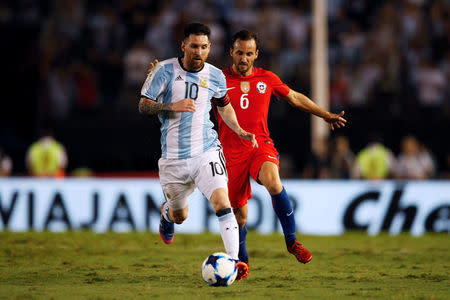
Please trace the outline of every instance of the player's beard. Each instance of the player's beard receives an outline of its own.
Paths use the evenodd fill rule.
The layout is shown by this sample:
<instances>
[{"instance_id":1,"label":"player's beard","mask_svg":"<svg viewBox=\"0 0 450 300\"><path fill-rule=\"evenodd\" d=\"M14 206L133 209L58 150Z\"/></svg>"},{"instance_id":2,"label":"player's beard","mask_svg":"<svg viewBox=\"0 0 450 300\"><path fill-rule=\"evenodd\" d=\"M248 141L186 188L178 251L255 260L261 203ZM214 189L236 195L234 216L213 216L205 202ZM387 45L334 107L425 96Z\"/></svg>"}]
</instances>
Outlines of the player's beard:
<instances>
[{"instance_id":1,"label":"player's beard","mask_svg":"<svg viewBox=\"0 0 450 300\"><path fill-rule=\"evenodd\" d=\"M241 75L245 75L247 73L251 66L250 64L238 64L237 67L237 69Z\"/></svg>"},{"instance_id":2,"label":"player's beard","mask_svg":"<svg viewBox=\"0 0 450 300\"><path fill-rule=\"evenodd\" d=\"M195 71L197 71L203 68L205 61L202 59L197 60L193 58L193 59L188 62L188 66L190 70Z\"/></svg>"}]
</instances>

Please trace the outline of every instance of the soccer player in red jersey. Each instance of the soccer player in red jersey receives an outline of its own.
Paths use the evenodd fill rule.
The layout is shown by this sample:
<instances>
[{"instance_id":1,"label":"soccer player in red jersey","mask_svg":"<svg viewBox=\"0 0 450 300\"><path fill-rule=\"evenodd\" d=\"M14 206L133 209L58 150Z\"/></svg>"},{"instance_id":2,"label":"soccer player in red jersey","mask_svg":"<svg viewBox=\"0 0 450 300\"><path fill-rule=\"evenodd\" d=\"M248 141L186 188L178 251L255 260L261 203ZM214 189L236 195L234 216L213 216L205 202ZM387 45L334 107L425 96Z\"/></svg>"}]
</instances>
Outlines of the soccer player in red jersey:
<instances>
[{"instance_id":1,"label":"soccer player in red jersey","mask_svg":"<svg viewBox=\"0 0 450 300\"><path fill-rule=\"evenodd\" d=\"M218 115L219 133L219 138L223 146L229 180L228 184L230 201L240 228L240 242L239 259L248 263L248 256L245 243L247 231L246 224L248 211L247 202L251 196L250 176L259 183L265 186L272 198L273 208L281 223L287 248L301 263L308 263L312 257L311 253L297 241L295 233L295 222L293 210L287 194L281 182L279 174L279 155L269 134L267 119L271 95L284 99L294 107L323 118L329 125L332 130L345 126L344 112L333 114L321 108L304 95L291 89L285 84L272 72L252 66L258 55L258 38L254 32L243 30L233 36L230 52L233 60L232 66L222 70L226 77L229 97L240 124L244 130L255 134L259 147L254 149L251 143L242 140L231 130Z\"/></svg>"}]
</instances>

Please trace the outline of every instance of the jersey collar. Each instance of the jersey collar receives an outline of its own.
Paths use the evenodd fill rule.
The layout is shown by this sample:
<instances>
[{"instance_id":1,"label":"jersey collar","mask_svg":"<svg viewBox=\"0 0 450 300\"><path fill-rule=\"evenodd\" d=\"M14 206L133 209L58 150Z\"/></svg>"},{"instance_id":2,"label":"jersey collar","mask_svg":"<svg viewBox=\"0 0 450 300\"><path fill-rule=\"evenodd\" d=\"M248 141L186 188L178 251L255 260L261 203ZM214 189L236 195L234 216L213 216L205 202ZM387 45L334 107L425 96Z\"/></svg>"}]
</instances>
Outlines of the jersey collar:
<instances>
[{"instance_id":1,"label":"jersey collar","mask_svg":"<svg viewBox=\"0 0 450 300\"><path fill-rule=\"evenodd\" d=\"M243 76L233 70L232 66L228 67L230 74L234 75L235 77L244 78L249 78L253 77L256 73L256 67L253 66L252 68L252 72L251 74L247 76Z\"/></svg>"},{"instance_id":2,"label":"jersey collar","mask_svg":"<svg viewBox=\"0 0 450 300\"><path fill-rule=\"evenodd\" d=\"M180 56L179 58L178 56L178 61L181 68L185 71L191 73L197 73L202 71L205 66L206 62L205 62L203 66L200 70L196 71L190 71L184 68L182 61L182 58L185 56Z\"/></svg>"}]
</instances>

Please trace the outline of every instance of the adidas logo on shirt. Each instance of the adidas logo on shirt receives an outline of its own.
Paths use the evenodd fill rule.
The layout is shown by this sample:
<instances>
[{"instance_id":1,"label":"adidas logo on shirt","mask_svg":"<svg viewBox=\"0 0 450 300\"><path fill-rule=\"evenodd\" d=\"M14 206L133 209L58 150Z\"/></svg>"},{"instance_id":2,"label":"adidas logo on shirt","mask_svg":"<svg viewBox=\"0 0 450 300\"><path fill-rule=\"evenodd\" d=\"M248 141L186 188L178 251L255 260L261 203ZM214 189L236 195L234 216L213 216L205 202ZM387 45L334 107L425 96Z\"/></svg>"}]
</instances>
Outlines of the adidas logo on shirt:
<instances>
[{"instance_id":1,"label":"adidas logo on shirt","mask_svg":"<svg viewBox=\"0 0 450 300\"><path fill-rule=\"evenodd\" d=\"M181 81L179 80L183 81L183 77L182 79L181 75L178 75L175 80L176 81Z\"/></svg>"}]
</instances>

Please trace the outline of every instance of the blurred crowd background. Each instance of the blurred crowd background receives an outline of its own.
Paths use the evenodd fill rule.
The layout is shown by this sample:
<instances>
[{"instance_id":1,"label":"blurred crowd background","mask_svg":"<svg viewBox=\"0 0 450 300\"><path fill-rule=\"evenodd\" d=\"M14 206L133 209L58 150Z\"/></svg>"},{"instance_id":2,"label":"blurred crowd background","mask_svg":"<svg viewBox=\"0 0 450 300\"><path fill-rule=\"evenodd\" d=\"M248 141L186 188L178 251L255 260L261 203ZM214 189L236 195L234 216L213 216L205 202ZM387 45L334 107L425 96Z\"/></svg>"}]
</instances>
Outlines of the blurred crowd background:
<instances>
[{"instance_id":1,"label":"blurred crowd background","mask_svg":"<svg viewBox=\"0 0 450 300\"><path fill-rule=\"evenodd\" d=\"M310 85L312 2L284 0L167 0L161 1L139 0L7 0L0 3L0 23L2 59L0 122L0 175L38 175L47 163L52 166L46 175L63 170L68 174L104 174L110 172L155 172L160 154L159 125L157 118L140 116L137 109L141 86L145 79L149 62L156 58L161 60L179 55L184 25L193 21L206 23L212 30L210 55L208 61L222 69L232 63L228 53L230 37L237 31L245 28L258 32L261 42L261 50L256 65L272 70L293 89L311 96ZM274 100L269 115L269 129L280 153L282 176L300 178L396 178L407 179L450 178L450 46L450 2L445 0L328 0L330 88L330 106L333 113L345 109L348 126L331 134L329 139L318 142L311 152L310 115L293 109L286 102Z\"/></svg>"}]
</instances>

